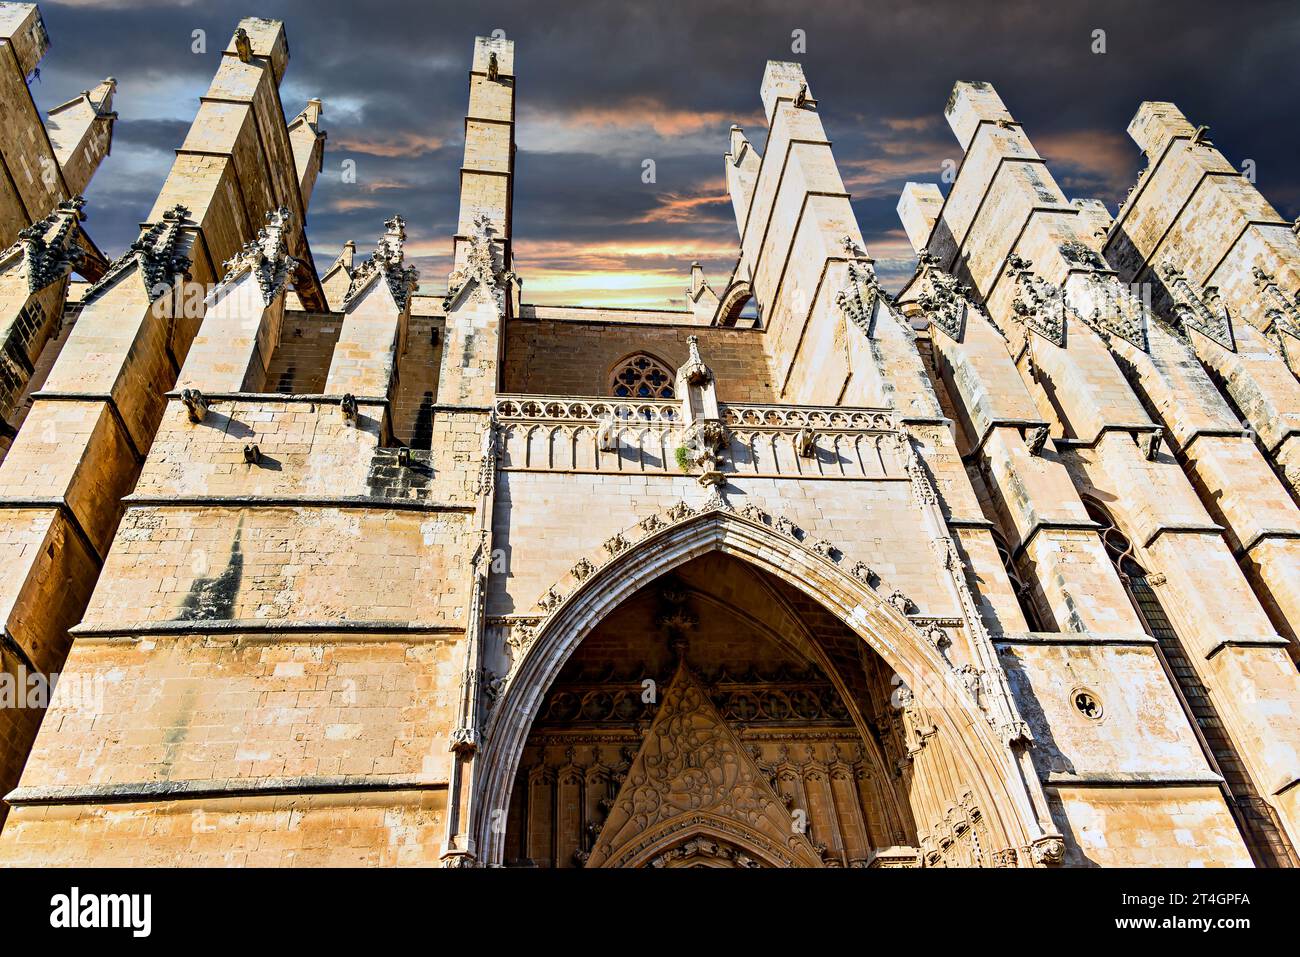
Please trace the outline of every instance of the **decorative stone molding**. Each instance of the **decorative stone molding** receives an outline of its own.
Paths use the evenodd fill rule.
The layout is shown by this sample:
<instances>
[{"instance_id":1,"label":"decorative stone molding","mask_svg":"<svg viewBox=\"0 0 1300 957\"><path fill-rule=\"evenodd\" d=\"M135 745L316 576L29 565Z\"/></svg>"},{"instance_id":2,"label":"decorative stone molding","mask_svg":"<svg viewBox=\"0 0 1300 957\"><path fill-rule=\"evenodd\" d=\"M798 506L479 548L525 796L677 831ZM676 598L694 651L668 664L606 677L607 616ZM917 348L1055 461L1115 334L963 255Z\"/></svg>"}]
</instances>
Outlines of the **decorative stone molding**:
<instances>
[{"instance_id":1,"label":"decorative stone molding","mask_svg":"<svg viewBox=\"0 0 1300 957\"><path fill-rule=\"evenodd\" d=\"M724 862L723 866L732 866L740 868L762 868L762 864L734 845L728 842L716 841L706 837L700 837L685 842L652 859L648 866L652 868L659 868L684 865L698 858L709 858L720 862Z\"/></svg>"},{"instance_id":2,"label":"decorative stone molding","mask_svg":"<svg viewBox=\"0 0 1300 957\"><path fill-rule=\"evenodd\" d=\"M1057 836L1047 836L1038 839L1031 844L1031 852L1034 863L1040 866L1051 866L1060 864L1064 861L1065 847L1064 840Z\"/></svg>"},{"instance_id":3,"label":"decorative stone molding","mask_svg":"<svg viewBox=\"0 0 1300 957\"><path fill-rule=\"evenodd\" d=\"M909 597L899 590L895 590L888 596L888 600L902 615L907 615L911 614L917 610L915 605Z\"/></svg>"},{"instance_id":4,"label":"decorative stone molding","mask_svg":"<svg viewBox=\"0 0 1300 957\"><path fill-rule=\"evenodd\" d=\"M881 409L868 409L747 405L720 407L718 418L686 419L679 401L588 399L513 395L498 397L494 405L501 428L501 445L506 468L557 471L593 469L678 474L675 449L703 452L709 437L722 435L723 447L714 451L723 467L699 471L761 475L803 475L813 473L874 478L889 474L889 464L882 459L878 445L897 430L893 412ZM798 433L806 428L814 437L813 459L799 456Z\"/></svg>"},{"instance_id":5,"label":"decorative stone molding","mask_svg":"<svg viewBox=\"0 0 1300 957\"><path fill-rule=\"evenodd\" d=\"M108 290L127 272L134 268L138 269L144 288L151 302L160 298L178 278L187 278L193 261L181 251L182 228L195 225L189 221L190 209L178 203L166 211L159 223L145 224L142 234L133 242L125 253L111 264L102 278L88 289L82 302L88 304Z\"/></svg>"},{"instance_id":6,"label":"decorative stone molding","mask_svg":"<svg viewBox=\"0 0 1300 957\"><path fill-rule=\"evenodd\" d=\"M903 466L911 481L913 493L919 504L935 506L938 502L938 496L928 471L914 447L907 433L900 431L897 435L897 443L903 458Z\"/></svg>"},{"instance_id":7,"label":"decorative stone molding","mask_svg":"<svg viewBox=\"0 0 1300 957\"><path fill-rule=\"evenodd\" d=\"M498 397L493 407L498 420L514 420L530 422L572 422L586 424L624 421L643 425L680 423L680 402L673 400L624 400L603 398L577 399L568 397L503 395Z\"/></svg>"},{"instance_id":8,"label":"decorative stone molding","mask_svg":"<svg viewBox=\"0 0 1300 957\"><path fill-rule=\"evenodd\" d=\"M452 731L449 741L449 750L459 755L468 757L476 753L480 745L480 739L476 729L461 726Z\"/></svg>"},{"instance_id":9,"label":"decorative stone molding","mask_svg":"<svg viewBox=\"0 0 1300 957\"><path fill-rule=\"evenodd\" d=\"M603 543L603 548L609 553L611 557L617 556L631 547L631 543L620 531Z\"/></svg>"},{"instance_id":10,"label":"decorative stone molding","mask_svg":"<svg viewBox=\"0 0 1300 957\"><path fill-rule=\"evenodd\" d=\"M494 413L489 413L488 422L485 428L480 449L480 464L476 491L481 498L491 495L495 489L496 473L499 465L500 451L496 418Z\"/></svg>"},{"instance_id":11,"label":"decorative stone molding","mask_svg":"<svg viewBox=\"0 0 1300 957\"><path fill-rule=\"evenodd\" d=\"M918 268L928 283L930 291L919 296L917 302L925 312L926 317L933 325L955 341L960 342L963 337L967 308L977 308L970 285L962 283L949 273L938 268L938 258L924 251L918 256Z\"/></svg>"},{"instance_id":12,"label":"decorative stone molding","mask_svg":"<svg viewBox=\"0 0 1300 957\"><path fill-rule=\"evenodd\" d=\"M542 618L534 616L496 618L489 620L488 624L504 631L504 642L511 659L510 669L503 681L508 681L513 675L528 649L536 639Z\"/></svg>"},{"instance_id":13,"label":"decorative stone molding","mask_svg":"<svg viewBox=\"0 0 1300 957\"><path fill-rule=\"evenodd\" d=\"M869 261L858 259L849 261L847 270L848 280L846 285L836 296L835 302L842 314L870 339L873 334L875 309L882 297L887 298L880 286L874 270Z\"/></svg>"},{"instance_id":14,"label":"decorative stone molding","mask_svg":"<svg viewBox=\"0 0 1300 957\"><path fill-rule=\"evenodd\" d=\"M1266 316L1269 321L1268 331L1278 336L1284 333L1300 340L1300 289L1296 292L1294 298L1290 298L1278 287L1274 276L1256 266L1251 269L1255 285L1268 300L1271 305L1266 311Z\"/></svg>"},{"instance_id":15,"label":"decorative stone molding","mask_svg":"<svg viewBox=\"0 0 1300 957\"><path fill-rule=\"evenodd\" d=\"M482 214L474 220L469 238L469 247L465 263L451 274L448 281L448 291L443 301L444 309L450 311L462 294L471 293L476 289L493 303L500 315L504 315L506 307L506 293L510 285L520 282L515 274L498 266L492 238L493 227L489 216Z\"/></svg>"},{"instance_id":16,"label":"decorative stone molding","mask_svg":"<svg viewBox=\"0 0 1300 957\"><path fill-rule=\"evenodd\" d=\"M1065 327L1067 314L1072 313L1060 287L1044 280L1032 271L1033 262L1014 253L1007 257L1007 274L1016 282L1017 292L1012 305L1014 314L1021 323L1053 344L1063 348L1065 344Z\"/></svg>"},{"instance_id":17,"label":"decorative stone molding","mask_svg":"<svg viewBox=\"0 0 1300 957\"><path fill-rule=\"evenodd\" d=\"M84 198L78 195L58 204L48 216L19 231L19 240L0 255L0 264L20 260L25 271L29 293L36 293L66 276L85 261L85 252L77 243L79 223L84 217L81 211L85 204Z\"/></svg>"},{"instance_id":18,"label":"decorative stone molding","mask_svg":"<svg viewBox=\"0 0 1300 957\"><path fill-rule=\"evenodd\" d=\"M704 512L713 511L731 513L735 511L724 494L723 485L719 483L713 487L708 497L699 511Z\"/></svg>"},{"instance_id":19,"label":"decorative stone molding","mask_svg":"<svg viewBox=\"0 0 1300 957\"><path fill-rule=\"evenodd\" d=\"M1150 311L1144 302L1109 273L1093 272L1089 278L1090 285L1089 290L1094 302L1093 312L1084 319L1106 342L1113 336L1123 339L1143 352L1149 351L1147 329L1151 319Z\"/></svg>"},{"instance_id":20,"label":"decorative stone molding","mask_svg":"<svg viewBox=\"0 0 1300 957\"><path fill-rule=\"evenodd\" d=\"M269 306L286 285L288 278L299 265L299 261L287 255L287 238L285 234L290 222L291 214L286 206L266 213L266 225L259 229L256 238L245 244L239 253L224 262L225 274L207 298L209 304L215 302L223 290L250 272L259 284L264 304Z\"/></svg>"},{"instance_id":21,"label":"decorative stone molding","mask_svg":"<svg viewBox=\"0 0 1300 957\"><path fill-rule=\"evenodd\" d=\"M484 694L489 710L494 706L503 691L508 675L496 673L485 669L482 674L482 685Z\"/></svg>"},{"instance_id":22,"label":"decorative stone molding","mask_svg":"<svg viewBox=\"0 0 1300 957\"><path fill-rule=\"evenodd\" d=\"M800 831L775 789L684 662L680 662L592 846L587 866L622 866L659 862L659 867L678 861L686 846L716 854L718 844L701 829L739 836L740 843L763 855L770 866L816 866L820 859L810 841ZM689 736L679 733L682 727L690 728Z\"/></svg>"},{"instance_id":23,"label":"decorative stone molding","mask_svg":"<svg viewBox=\"0 0 1300 957\"><path fill-rule=\"evenodd\" d=\"M1229 351L1235 351L1235 341L1230 316L1221 302L1217 303L1218 308L1211 308L1202 296L1197 294L1190 284L1185 274L1170 260L1166 260L1159 270L1165 282L1165 287L1173 301L1173 310L1183 330L1193 329ZM1206 289L1205 293L1213 297L1217 290Z\"/></svg>"},{"instance_id":24,"label":"decorative stone molding","mask_svg":"<svg viewBox=\"0 0 1300 957\"><path fill-rule=\"evenodd\" d=\"M913 619L913 623L935 649L946 658L946 649L951 646L952 642L944 627L934 623Z\"/></svg>"},{"instance_id":25,"label":"decorative stone molding","mask_svg":"<svg viewBox=\"0 0 1300 957\"><path fill-rule=\"evenodd\" d=\"M640 528L648 534L650 534L668 525L658 514L652 514L638 523Z\"/></svg>"},{"instance_id":26,"label":"decorative stone molding","mask_svg":"<svg viewBox=\"0 0 1300 957\"><path fill-rule=\"evenodd\" d=\"M704 486L716 486L726 483L722 470L724 460L723 451L730 441L730 435L721 421L714 419L702 419L690 426L686 433L686 447L689 451L691 464L701 471L697 479Z\"/></svg>"},{"instance_id":27,"label":"decorative stone molding","mask_svg":"<svg viewBox=\"0 0 1300 957\"><path fill-rule=\"evenodd\" d=\"M406 267L404 261L405 224L402 216L396 215L385 222L386 231L378 241L371 257L361 263L352 274L348 289L343 298L342 306L345 311L378 277L382 275L399 310L404 311L408 306L410 295L418 285L419 272L415 267Z\"/></svg>"},{"instance_id":28,"label":"decorative stone molding","mask_svg":"<svg viewBox=\"0 0 1300 957\"><path fill-rule=\"evenodd\" d=\"M552 611L560 605L564 600L566 596L553 585L538 601L538 605L548 612Z\"/></svg>"},{"instance_id":29,"label":"decorative stone molding","mask_svg":"<svg viewBox=\"0 0 1300 957\"><path fill-rule=\"evenodd\" d=\"M682 521L695 513L694 509L683 501L670 506L666 513L667 519L674 523Z\"/></svg>"},{"instance_id":30,"label":"decorative stone molding","mask_svg":"<svg viewBox=\"0 0 1300 957\"><path fill-rule=\"evenodd\" d=\"M966 789L955 803L950 804L942 819L934 822L929 832L920 836L920 849L926 866L964 867L1015 866L1016 854L1013 848L992 852L987 851L990 841L987 824L981 809L975 803L972 793Z\"/></svg>"},{"instance_id":31,"label":"decorative stone molding","mask_svg":"<svg viewBox=\"0 0 1300 957\"><path fill-rule=\"evenodd\" d=\"M893 432L897 427L893 412L883 409L856 409L848 407L774 406L747 404L728 404L721 407L723 423L734 428L754 428L796 431L810 429L816 431L848 431Z\"/></svg>"},{"instance_id":32,"label":"decorative stone molding","mask_svg":"<svg viewBox=\"0 0 1300 957\"><path fill-rule=\"evenodd\" d=\"M832 565L844 567L853 578L878 593L905 618L914 615L918 609L915 603L899 589L890 589L864 562L849 562L842 550L823 537L810 542L805 531L784 515L772 516L750 501L738 511L729 503L721 487L714 487L706 500L697 509L681 500L662 512L647 516L628 529L617 532L601 545L608 557L599 562L583 556L573 565L566 577L576 585L584 584L603 567L646 539L696 516L717 512L737 516L757 525L773 528L776 532ZM536 603L544 615L523 618L493 619L491 623L508 629L505 640L513 662L508 680L513 677L518 665L540 629L542 622L568 600L577 588L565 589L563 580L552 585ZM933 619L919 619L911 622L924 633L924 625Z\"/></svg>"}]
</instances>

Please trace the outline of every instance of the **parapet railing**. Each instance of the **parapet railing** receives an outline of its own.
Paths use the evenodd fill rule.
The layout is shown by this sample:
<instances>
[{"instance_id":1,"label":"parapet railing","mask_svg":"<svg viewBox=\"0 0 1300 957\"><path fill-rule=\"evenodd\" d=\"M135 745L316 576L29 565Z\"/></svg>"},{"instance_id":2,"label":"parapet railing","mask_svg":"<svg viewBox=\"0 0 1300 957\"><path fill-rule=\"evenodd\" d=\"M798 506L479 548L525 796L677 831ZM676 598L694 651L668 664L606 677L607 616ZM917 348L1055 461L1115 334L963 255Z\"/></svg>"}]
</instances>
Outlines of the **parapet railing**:
<instances>
[{"instance_id":1,"label":"parapet railing","mask_svg":"<svg viewBox=\"0 0 1300 957\"><path fill-rule=\"evenodd\" d=\"M524 422L619 423L642 425L659 423L669 425L681 422L681 401L509 394L497 396L495 410L498 419ZM785 405L744 403L721 405L720 410L724 424L733 428L769 431L798 431L804 429L844 432L892 432L898 429L897 413L888 409L859 407Z\"/></svg>"}]
</instances>

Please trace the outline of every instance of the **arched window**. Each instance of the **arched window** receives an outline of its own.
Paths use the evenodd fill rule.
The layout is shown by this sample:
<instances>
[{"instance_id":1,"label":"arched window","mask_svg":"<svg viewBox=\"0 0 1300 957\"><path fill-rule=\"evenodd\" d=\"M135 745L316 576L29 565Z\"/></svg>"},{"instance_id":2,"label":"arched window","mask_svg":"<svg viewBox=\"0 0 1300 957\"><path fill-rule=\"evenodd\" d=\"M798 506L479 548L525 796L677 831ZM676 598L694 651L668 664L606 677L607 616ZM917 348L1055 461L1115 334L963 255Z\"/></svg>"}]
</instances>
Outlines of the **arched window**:
<instances>
[{"instance_id":1,"label":"arched window","mask_svg":"<svg viewBox=\"0 0 1300 957\"><path fill-rule=\"evenodd\" d=\"M1131 542L1117 527L1107 511L1095 500L1085 496L1082 500L1089 517L1099 525L1099 534L1106 549L1122 580L1127 584L1135 577L1145 578L1146 573L1134 556Z\"/></svg>"},{"instance_id":2,"label":"arched window","mask_svg":"<svg viewBox=\"0 0 1300 957\"><path fill-rule=\"evenodd\" d=\"M610 388L613 395L620 398L643 399L675 399L675 374L669 371L663 363L646 353L637 353L625 359L616 366L611 378Z\"/></svg>"},{"instance_id":3,"label":"arched window","mask_svg":"<svg viewBox=\"0 0 1300 957\"><path fill-rule=\"evenodd\" d=\"M1044 626L1034 603L1031 586L1021 577L1007 543L1000 533L993 531L992 536L998 553L1009 579L1023 615L1031 631L1039 632L1050 630Z\"/></svg>"}]
</instances>

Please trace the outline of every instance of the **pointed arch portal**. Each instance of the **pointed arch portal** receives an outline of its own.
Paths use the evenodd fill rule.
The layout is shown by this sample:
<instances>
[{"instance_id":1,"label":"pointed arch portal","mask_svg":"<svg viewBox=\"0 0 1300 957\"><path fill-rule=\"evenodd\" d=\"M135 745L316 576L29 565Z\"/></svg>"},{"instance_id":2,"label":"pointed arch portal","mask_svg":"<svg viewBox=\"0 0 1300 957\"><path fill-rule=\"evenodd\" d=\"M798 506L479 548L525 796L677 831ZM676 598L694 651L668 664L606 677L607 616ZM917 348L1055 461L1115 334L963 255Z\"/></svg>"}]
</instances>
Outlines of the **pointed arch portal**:
<instances>
[{"instance_id":1,"label":"pointed arch portal","mask_svg":"<svg viewBox=\"0 0 1300 957\"><path fill-rule=\"evenodd\" d=\"M970 697L956 692L949 665L897 609L835 563L758 520L735 513L725 506L703 511L647 536L586 578L542 621L491 711L474 773L470 824L480 862L502 865L511 795L527 740L548 693L564 666L599 623L645 587L700 557L718 552L779 581L790 593L800 595L814 612L828 614L847 629L897 677L903 693L893 702L892 717L909 743L900 768L927 747L942 771L899 775L909 783L904 797L929 843L941 849L966 836L976 848L973 863L1026 864L1044 832L1019 759L1008 743L1000 741L984 712ZM760 864L812 866L805 843L788 839L780 852L770 846L771 828L761 837L721 826L705 809L694 829L649 823L639 852L621 856L622 863L671 863L704 855L713 864L742 857ZM876 746L882 729L862 726L868 746ZM614 848L606 843L600 863L606 863ZM934 849L931 864L942 858Z\"/></svg>"}]
</instances>

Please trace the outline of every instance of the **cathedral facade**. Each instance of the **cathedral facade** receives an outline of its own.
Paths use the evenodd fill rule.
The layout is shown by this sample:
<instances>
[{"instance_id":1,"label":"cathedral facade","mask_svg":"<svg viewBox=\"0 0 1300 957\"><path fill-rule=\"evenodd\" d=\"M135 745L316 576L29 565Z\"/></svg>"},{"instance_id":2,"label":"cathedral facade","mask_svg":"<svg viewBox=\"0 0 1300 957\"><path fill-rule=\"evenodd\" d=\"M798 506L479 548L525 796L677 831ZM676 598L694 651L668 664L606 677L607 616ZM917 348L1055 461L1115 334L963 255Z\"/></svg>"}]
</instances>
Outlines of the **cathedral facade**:
<instances>
[{"instance_id":1,"label":"cathedral facade","mask_svg":"<svg viewBox=\"0 0 1300 957\"><path fill-rule=\"evenodd\" d=\"M241 21L135 244L110 261L85 232L80 194L112 142L112 79L41 119L25 86L48 41L35 5L0 3L0 155L3 459L0 463L0 656L13 693L0 712L1 863L35 865L663 867L894 867L1295 866L1300 822L1300 238L1173 103L1142 102L1129 128L1147 166L1115 217L1097 200L1069 198L990 84L959 81L943 111L965 156L949 189L909 183L897 208L920 264L896 296L881 288L852 209L803 68L772 60L761 75L762 150L733 126L723 161L740 241L734 272L716 288L693 266L684 310L532 305L513 260L515 45L499 36L474 41L453 272L435 294L406 261L402 216L378 224L368 257L349 247L318 271L304 229L326 142L319 100L291 115L279 99L289 48L281 22ZM59 675L47 701L24 693Z\"/></svg>"}]
</instances>

